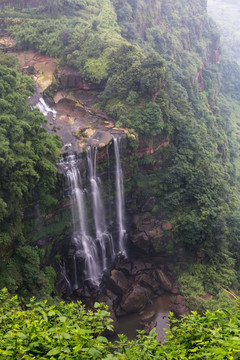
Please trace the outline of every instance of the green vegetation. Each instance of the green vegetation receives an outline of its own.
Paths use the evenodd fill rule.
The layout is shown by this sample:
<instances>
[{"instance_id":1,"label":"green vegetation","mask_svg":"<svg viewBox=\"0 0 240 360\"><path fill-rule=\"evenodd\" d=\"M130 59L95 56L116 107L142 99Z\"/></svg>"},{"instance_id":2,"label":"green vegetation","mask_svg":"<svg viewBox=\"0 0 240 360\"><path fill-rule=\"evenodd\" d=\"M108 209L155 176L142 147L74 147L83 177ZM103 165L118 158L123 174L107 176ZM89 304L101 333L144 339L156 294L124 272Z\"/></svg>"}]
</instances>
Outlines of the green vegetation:
<instances>
[{"instance_id":1,"label":"green vegetation","mask_svg":"<svg viewBox=\"0 0 240 360\"><path fill-rule=\"evenodd\" d=\"M1 359L44 359L85 359L118 360L183 359L207 359L211 358L218 359L238 359L240 354L240 337L239 333L240 319L240 310L239 305L233 305L232 309L217 311L212 313L207 311L202 317L195 312L177 321L170 313L170 327L167 331L167 338L165 344L159 344L156 339L155 329L147 336L140 332L136 340L128 341L125 336L119 334L119 340L112 344L103 333L112 330L111 320L106 306L98 303L94 304L95 311L87 310L80 302L68 304L62 302L55 305L49 305L45 302L37 302L33 297L23 310L17 297L10 297L4 288L0 293L0 351Z\"/></svg>"},{"instance_id":2,"label":"green vegetation","mask_svg":"<svg viewBox=\"0 0 240 360\"><path fill-rule=\"evenodd\" d=\"M78 69L85 80L96 83L102 88L101 107L116 120L116 127L124 126L135 132L140 143L142 139L151 149L151 156L147 153L140 159L133 154L131 160L135 167L135 175L127 187L136 190L132 195L134 208L137 199L141 204L151 196L156 200L151 216L163 221L172 222L175 247L182 247L196 259L198 253L204 254L204 265L197 273L202 288L218 298L217 290L207 288L209 283L217 281L216 274L227 254L227 262L231 268L227 287L234 287L239 280L240 268L240 245L239 186L239 138L237 134L239 127L239 105L235 101L239 101L238 89L240 84L238 66L230 61L224 61L221 79L219 40L218 30L206 14L206 1L195 0L167 1L125 0L92 0L84 1L56 0L42 2L38 8L23 9L12 0L12 6L4 8L5 21L11 34L16 38L18 49L34 48L58 59L60 65L70 65ZM31 171L30 183L25 184L25 189L33 189L38 177ZM204 284L208 269L212 275ZM169 141L169 146L160 146L164 140ZM191 275L191 267L182 277ZM7 109L5 98L1 106ZM221 81L224 89L220 95ZM202 301L198 308L203 309ZM49 205L53 199L48 197ZM1 206L4 211L4 201Z\"/></svg>"},{"instance_id":3,"label":"green vegetation","mask_svg":"<svg viewBox=\"0 0 240 360\"><path fill-rule=\"evenodd\" d=\"M27 244L24 235L24 211L37 200L43 213L56 204L57 200L52 195L57 185L57 172L55 161L59 154L60 143L57 137L50 136L42 126L46 120L38 110L31 111L30 106L26 104L27 97L32 94L35 88L34 82L29 77L23 76L16 69L16 59L12 56L0 54L0 140L0 225L1 229L0 238L0 275L0 286L7 285L11 291L15 291L19 288L23 290L26 296L33 293L35 289L41 290L48 282L46 274L40 268L40 250Z\"/></svg>"},{"instance_id":4,"label":"green vegetation","mask_svg":"<svg viewBox=\"0 0 240 360\"><path fill-rule=\"evenodd\" d=\"M195 309L202 314L207 308L211 311L215 311L222 308L230 308L233 304L231 299L226 294L226 289L230 289L234 286L237 287L238 280L234 268L234 261L228 252L222 252L214 256L213 256L207 264L201 264L197 263L188 265L185 271L182 272L178 278L178 282L180 286L182 294L186 300L187 306L191 309Z\"/></svg>"}]
</instances>

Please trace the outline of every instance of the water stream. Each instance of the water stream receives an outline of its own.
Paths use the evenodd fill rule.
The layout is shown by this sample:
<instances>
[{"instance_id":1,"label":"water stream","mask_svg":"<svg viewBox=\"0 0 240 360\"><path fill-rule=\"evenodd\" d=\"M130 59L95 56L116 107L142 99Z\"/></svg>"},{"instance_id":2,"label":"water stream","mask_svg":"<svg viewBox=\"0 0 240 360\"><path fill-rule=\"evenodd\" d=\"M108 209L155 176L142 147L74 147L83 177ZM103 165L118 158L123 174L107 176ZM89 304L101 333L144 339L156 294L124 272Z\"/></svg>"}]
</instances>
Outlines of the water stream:
<instances>
[{"instance_id":1,"label":"water stream","mask_svg":"<svg viewBox=\"0 0 240 360\"><path fill-rule=\"evenodd\" d=\"M126 250L126 231L125 222L124 201L124 195L123 176L121 164L120 159L119 147L119 143L120 139L113 137L114 143L115 160L116 168L115 172L116 190L116 210L117 214L118 232L119 239L118 240L118 248L121 254L125 256L127 255Z\"/></svg>"},{"instance_id":2,"label":"water stream","mask_svg":"<svg viewBox=\"0 0 240 360\"><path fill-rule=\"evenodd\" d=\"M66 191L70 199L71 205L73 228L70 247L69 246L72 263L68 279L67 277L68 269L64 268L64 275L68 283L70 280L72 290L78 289L84 280L89 282L94 286L98 287L105 272L108 271L117 255L127 256L126 243L125 211L123 177L119 150L121 139L113 136L113 144L115 169L115 173L111 181L115 183L115 212L111 207L109 202L104 201L103 191L100 177L98 176L97 169L98 148L96 145L87 147L87 164L88 172L84 171L84 178L82 179L79 166L79 159L74 154L70 154L60 161L63 174L66 180L67 187ZM33 107L39 109L48 118L56 119L57 112L46 104L39 92L35 100ZM107 170L108 174L108 192L111 187L109 175L109 153L108 158ZM94 223L89 225L92 218ZM108 214L108 219L106 216L106 211ZM115 224L115 228L113 230L113 224ZM67 285L69 289L69 283Z\"/></svg>"},{"instance_id":3,"label":"water stream","mask_svg":"<svg viewBox=\"0 0 240 360\"><path fill-rule=\"evenodd\" d=\"M99 261L101 268L101 274L106 270L111 263L115 255L113 239L112 235L108 231L105 214L104 204L103 203L101 191L101 183L100 179L97 175L97 147L88 146L87 151L87 156L91 189L92 198L93 214L95 226L95 238L99 245L100 251L100 257Z\"/></svg>"},{"instance_id":4,"label":"water stream","mask_svg":"<svg viewBox=\"0 0 240 360\"><path fill-rule=\"evenodd\" d=\"M119 147L119 140L115 137L113 140L114 145L115 175L113 179L115 182L115 202L116 216L113 211L106 220L106 213L105 209L109 211L109 204L103 201L103 191L100 177L97 172L97 162L98 146L88 146L86 155L87 175L82 180L79 168L79 159L74 155L68 155L65 159L61 161L61 167L67 183L67 193L70 198L72 214L73 227L73 231L71 243L72 259L72 270L71 281L72 290L78 289L82 280L87 280L94 286L98 287L105 272L108 271L117 255L120 254L127 256L126 245L126 236L124 206L124 198L123 175L121 165ZM79 264L83 262L83 275ZM93 224L88 225L89 219L93 219ZM114 232L112 225L116 224ZM108 186L109 184L109 173L108 175ZM108 167L107 171L109 171L109 163Z\"/></svg>"},{"instance_id":5,"label":"water stream","mask_svg":"<svg viewBox=\"0 0 240 360\"><path fill-rule=\"evenodd\" d=\"M80 172L77 166L77 163L74 154L65 160L67 166L67 170L65 174L67 180L68 186L68 190L71 201L72 215L73 223L74 227L74 231L72 235L72 241L76 247L76 251L73 257L74 265L74 289L78 288L79 283L78 276L76 261L76 257L80 256L84 257L85 263L84 275L85 279L89 280L95 285L99 285L99 278L101 274L101 268L98 259L98 252L97 245L93 238L89 235L87 227L87 222L85 212L86 201L84 191L81 180Z\"/></svg>"},{"instance_id":6,"label":"water stream","mask_svg":"<svg viewBox=\"0 0 240 360\"><path fill-rule=\"evenodd\" d=\"M142 316L152 313L154 314L150 320L156 322L156 327L157 337L158 341L163 342L166 336L165 331L169 326L168 323L168 317L171 301L172 303L172 295L168 294L160 296L153 301L153 303L148 305L144 310L144 314ZM142 329L138 322L141 322L141 314L135 313L123 317L118 320L118 329L119 333L123 333L127 336L129 340L135 339L137 335L137 329Z\"/></svg>"},{"instance_id":7,"label":"water stream","mask_svg":"<svg viewBox=\"0 0 240 360\"><path fill-rule=\"evenodd\" d=\"M38 101L34 107L34 108L38 108L42 113L45 117L51 115L53 120L57 119L56 118L56 116L57 112L54 109L50 108L42 97L40 97Z\"/></svg>"}]
</instances>

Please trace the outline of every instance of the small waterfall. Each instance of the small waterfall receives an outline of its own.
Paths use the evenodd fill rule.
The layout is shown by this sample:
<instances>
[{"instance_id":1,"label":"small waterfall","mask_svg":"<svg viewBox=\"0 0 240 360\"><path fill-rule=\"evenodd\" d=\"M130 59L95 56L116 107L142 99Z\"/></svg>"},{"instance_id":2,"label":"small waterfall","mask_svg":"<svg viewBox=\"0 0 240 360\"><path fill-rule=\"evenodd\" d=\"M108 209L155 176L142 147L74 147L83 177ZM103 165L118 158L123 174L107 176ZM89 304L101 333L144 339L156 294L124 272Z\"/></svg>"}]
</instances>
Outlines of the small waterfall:
<instances>
[{"instance_id":1,"label":"small waterfall","mask_svg":"<svg viewBox=\"0 0 240 360\"><path fill-rule=\"evenodd\" d=\"M40 97L38 102L37 103L34 107L34 108L38 108L46 118L49 114L51 114L54 121L56 118L56 113L57 115L56 111L48 106L45 101L42 97Z\"/></svg>"},{"instance_id":2,"label":"small waterfall","mask_svg":"<svg viewBox=\"0 0 240 360\"><path fill-rule=\"evenodd\" d=\"M101 192L101 184L100 179L97 175L96 166L97 151L97 147L88 146L87 151L87 157L88 161L89 173L91 188L93 209L94 223L95 223L96 239L98 241L100 249L101 257L102 272L106 270L109 265L112 261L115 254L113 240L112 235L108 231L105 215L105 211L102 199Z\"/></svg>"},{"instance_id":3,"label":"small waterfall","mask_svg":"<svg viewBox=\"0 0 240 360\"><path fill-rule=\"evenodd\" d=\"M116 190L116 205L117 217L118 231L119 237L118 246L120 253L125 256L127 255L126 250L126 233L125 222L124 201L124 193L123 176L120 159L119 146L120 139L113 137L114 144L115 160L116 168L115 172Z\"/></svg>"},{"instance_id":4,"label":"small waterfall","mask_svg":"<svg viewBox=\"0 0 240 360\"><path fill-rule=\"evenodd\" d=\"M74 227L74 231L72 237L72 241L76 248L75 254L73 258L74 264L74 289L78 288L78 274L76 260L78 256L85 258L85 279L89 279L94 285L99 285L101 274L101 270L98 259L98 252L96 244L94 240L88 233L87 226L87 222L85 212L85 200L84 191L81 185L81 179L79 170L75 161L75 157L71 156L68 163L67 162L68 168L66 175L69 188L69 194L71 199L72 215Z\"/></svg>"}]
</instances>

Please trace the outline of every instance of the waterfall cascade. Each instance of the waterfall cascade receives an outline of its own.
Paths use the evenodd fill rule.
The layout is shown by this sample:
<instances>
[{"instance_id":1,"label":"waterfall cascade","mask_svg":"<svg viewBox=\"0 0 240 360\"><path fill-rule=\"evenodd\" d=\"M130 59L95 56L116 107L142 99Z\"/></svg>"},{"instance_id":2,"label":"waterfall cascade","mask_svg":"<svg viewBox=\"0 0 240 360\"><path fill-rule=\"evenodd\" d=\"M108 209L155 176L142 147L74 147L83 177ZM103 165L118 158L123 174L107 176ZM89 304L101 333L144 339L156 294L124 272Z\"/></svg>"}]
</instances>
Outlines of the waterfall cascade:
<instances>
[{"instance_id":1,"label":"waterfall cascade","mask_svg":"<svg viewBox=\"0 0 240 360\"><path fill-rule=\"evenodd\" d=\"M68 165L70 165L65 175L67 179L69 193L71 200L72 214L74 229L72 240L76 248L76 252L73 258L74 262L74 288L78 288L78 275L76 263L76 256L84 254L85 262L85 278L90 280L94 285L99 285L99 276L101 272L100 266L98 260L98 256L97 245L94 241L92 237L88 234L86 217L85 212L85 198L84 189L82 189L80 172L77 166L76 167L75 157L71 156Z\"/></svg>"},{"instance_id":2,"label":"waterfall cascade","mask_svg":"<svg viewBox=\"0 0 240 360\"><path fill-rule=\"evenodd\" d=\"M56 114L57 114L55 110L49 107L45 101L41 96L38 101L34 107L34 108L38 108L46 118L47 116L51 115L53 120L57 119L56 118Z\"/></svg>"},{"instance_id":3,"label":"waterfall cascade","mask_svg":"<svg viewBox=\"0 0 240 360\"><path fill-rule=\"evenodd\" d=\"M118 242L119 250L125 257L126 255L126 233L125 222L124 201L124 192L123 177L120 159L119 146L118 141L119 143L119 138L113 138L114 142L115 161L116 171L115 169L116 193L116 207L117 215L118 229L119 240Z\"/></svg>"},{"instance_id":4,"label":"waterfall cascade","mask_svg":"<svg viewBox=\"0 0 240 360\"><path fill-rule=\"evenodd\" d=\"M118 254L126 255L126 235L124 209L124 199L123 176L121 166L119 148L119 140L113 137L115 160L115 175L113 180L115 181L115 210L111 212L117 214L107 218L103 198L101 182L100 178L97 173L97 157L98 147L87 146L87 155L88 177L82 181L78 165L79 161L74 155L70 155L60 162L66 179L68 194L71 200L73 226L72 243L71 245L74 250L72 258L72 273L71 289L74 290L78 288L82 279L87 280L94 286L99 286L104 273L111 265ZM83 276L79 269L79 258L83 264ZM111 229L112 223L117 224L117 233ZM93 224L88 224L89 218L93 218ZM68 279L65 271L65 278ZM116 220L111 218L116 216Z\"/></svg>"}]
</instances>

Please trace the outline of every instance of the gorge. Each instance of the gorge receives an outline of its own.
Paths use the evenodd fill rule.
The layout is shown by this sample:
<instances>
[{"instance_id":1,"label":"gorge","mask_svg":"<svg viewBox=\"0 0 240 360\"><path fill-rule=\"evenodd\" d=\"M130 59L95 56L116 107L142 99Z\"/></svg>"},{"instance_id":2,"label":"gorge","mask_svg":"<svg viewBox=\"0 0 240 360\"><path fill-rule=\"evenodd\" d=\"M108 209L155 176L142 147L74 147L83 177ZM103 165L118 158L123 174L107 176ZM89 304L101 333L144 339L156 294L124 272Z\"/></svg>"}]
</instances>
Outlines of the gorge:
<instances>
[{"instance_id":1,"label":"gorge","mask_svg":"<svg viewBox=\"0 0 240 360\"><path fill-rule=\"evenodd\" d=\"M225 294L239 292L240 245L239 186L240 170L239 155L240 129L238 83L238 64L221 59L220 33L207 14L206 1L118 0L61 0L39 2L27 1L0 3L2 10L0 68L0 121L1 125L0 168L0 286L8 288L11 294L17 294L27 301L32 296L41 299L76 301L80 299L89 309L93 309L95 301L108 304L117 331L117 319L136 313L142 328L149 332L156 324L148 305L168 298L168 307L177 317L194 310L203 313L208 309L213 311L222 307L232 307L232 298Z\"/></svg>"}]
</instances>

